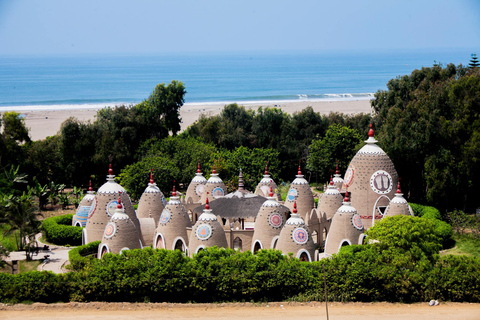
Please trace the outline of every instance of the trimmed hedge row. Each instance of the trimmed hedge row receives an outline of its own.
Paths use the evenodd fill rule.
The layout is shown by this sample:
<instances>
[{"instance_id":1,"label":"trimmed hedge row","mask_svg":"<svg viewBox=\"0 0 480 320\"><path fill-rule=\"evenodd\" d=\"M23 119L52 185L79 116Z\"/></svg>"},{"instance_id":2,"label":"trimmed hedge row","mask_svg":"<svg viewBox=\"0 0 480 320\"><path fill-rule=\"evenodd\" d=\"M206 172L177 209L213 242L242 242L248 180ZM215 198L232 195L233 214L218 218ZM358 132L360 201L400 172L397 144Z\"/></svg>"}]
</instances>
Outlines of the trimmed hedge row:
<instances>
[{"instance_id":1,"label":"trimmed hedge row","mask_svg":"<svg viewBox=\"0 0 480 320\"><path fill-rule=\"evenodd\" d=\"M434 207L422 205L421 204L409 203L413 211L415 216L427 218L434 219L442 220L442 217L440 211Z\"/></svg>"},{"instance_id":2,"label":"trimmed hedge row","mask_svg":"<svg viewBox=\"0 0 480 320\"><path fill-rule=\"evenodd\" d=\"M95 259L92 255L98 252L98 247L102 241L95 241L85 245L79 246L70 250L69 253L69 257L70 265L66 265L68 269L78 271L82 269L89 263L91 259Z\"/></svg>"},{"instance_id":3,"label":"trimmed hedge row","mask_svg":"<svg viewBox=\"0 0 480 320\"><path fill-rule=\"evenodd\" d=\"M453 234L454 234L452 226L446 222L442 220L441 214L439 210L433 207L413 203L409 203L413 211L415 216L434 220L436 225L435 229L437 234L442 238L442 245L444 249L448 248L453 247L455 243L453 239Z\"/></svg>"},{"instance_id":4,"label":"trimmed hedge row","mask_svg":"<svg viewBox=\"0 0 480 320\"><path fill-rule=\"evenodd\" d=\"M81 245L82 241L82 227L75 226L71 226L73 216L71 213L66 215L58 216L45 219L42 224L42 228L44 232L45 237L47 241L57 245L67 245L74 246Z\"/></svg>"},{"instance_id":5,"label":"trimmed hedge row","mask_svg":"<svg viewBox=\"0 0 480 320\"><path fill-rule=\"evenodd\" d=\"M405 257L395 257L382 253L376 245L351 246L350 252L335 255L331 258L312 263L301 262L297 259L289 258L274 250L261 250L255 256L250 252L243 253L228 249L210 248L191 258L185 256L179 251L148 249L125 251L118 255L108 254L102 259L90 259L82 271L63 274L36 271L17 275L0 274L0 302L38 301L42 302L75 301L192 302L249 301L280 301L284 300L319 301L324 300L323 271L325 266L329 301L379 301L422 302L434 299L470 302L480 302L480 259L466 256L445 256L430 264L425 260L415 262Z\"/></svg>"}]
</instances>

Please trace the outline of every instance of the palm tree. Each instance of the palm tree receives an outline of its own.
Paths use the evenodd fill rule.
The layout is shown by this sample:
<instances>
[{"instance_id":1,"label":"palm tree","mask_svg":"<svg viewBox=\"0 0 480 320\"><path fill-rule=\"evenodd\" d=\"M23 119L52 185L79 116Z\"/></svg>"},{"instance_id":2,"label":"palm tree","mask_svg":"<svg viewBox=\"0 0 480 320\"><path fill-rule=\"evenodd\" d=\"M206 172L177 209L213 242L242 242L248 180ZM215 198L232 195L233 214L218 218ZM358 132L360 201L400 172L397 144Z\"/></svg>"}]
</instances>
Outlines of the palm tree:
<instances>
[{"instance_id":1,"label":"palm tree","mask_svg":"<svg viewBox=\"0 0 480 320\"><path fill-rule=\"evenodd\" d=\"M34 205L33 198L30 192L27 193L23 192L22 196L9 195L3 197L1 206L2 214L1 222L5 223L10 227L5 231L5 235L11 234L18 230L18 238L15 234L17 245L19 251L25 250L27 260L30 260L35 246L35 235L40 231L41 223L37 218L42 215Z\"/></svg>"}]
</instances>

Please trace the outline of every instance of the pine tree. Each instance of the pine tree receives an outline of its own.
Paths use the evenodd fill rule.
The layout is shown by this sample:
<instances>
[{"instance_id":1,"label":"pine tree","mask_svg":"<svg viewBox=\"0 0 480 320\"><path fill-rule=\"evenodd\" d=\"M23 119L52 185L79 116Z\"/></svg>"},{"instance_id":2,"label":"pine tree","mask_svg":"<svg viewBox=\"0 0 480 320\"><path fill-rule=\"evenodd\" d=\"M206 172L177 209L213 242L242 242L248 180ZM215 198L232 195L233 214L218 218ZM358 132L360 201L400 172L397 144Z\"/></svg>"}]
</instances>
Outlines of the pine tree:
<instances>
[{"instance_id":1,"label":"pine tree","mask_svg":"<svg viewBox=\"0 0 480 320\"><path fill-rule=\"evenodd\" d=\"M469 68L471 68L472 69L480 66L480 63L476 54L471 54L471 58L472 57L469 64Z\"/></svg>"}]
</instances>

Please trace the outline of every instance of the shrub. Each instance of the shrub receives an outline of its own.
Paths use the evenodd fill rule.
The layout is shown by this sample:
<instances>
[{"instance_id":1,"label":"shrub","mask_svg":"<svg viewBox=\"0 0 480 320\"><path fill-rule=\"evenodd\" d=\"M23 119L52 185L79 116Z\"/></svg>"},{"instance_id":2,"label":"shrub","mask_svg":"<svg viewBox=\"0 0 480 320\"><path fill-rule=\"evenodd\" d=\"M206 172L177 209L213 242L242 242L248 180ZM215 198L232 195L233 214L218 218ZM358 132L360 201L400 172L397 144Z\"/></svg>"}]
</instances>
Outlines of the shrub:
<instances>
[{"instance_id":1,"label":"shrub","mask_svg":"<svg viewBox=\"0 0 480 320\"><path fill-rule=\"evenodd\" d=\"M69 253L69 258L70 264L66 268L77 271L81 270L88 264L90 260L94 258L93 255L98 252L98 247L102 241L95 241L85 245L79 246L70 250Z\"/></svg>"},{"instance_id":2,"label":"shrub","mask_svg":"<svg viewBox=\"0 0 480 320\"><path fill-rule=\"evenodd\" d=\"M415 216L420 217L442 220L442 216L439 210L433 207L429 206L421 205L422 204L409 203L413 211Z\"/></svg>"},{"instance_id":3,"label":"shrub","mask_svg":"<svg viewBox=\"0 0 480 320\"><path fill-rule=\"evenodd\" d=\"M71 226L73 216L71 213L66 215L58 216L45 219L42 224L46 240L54 244L61 245L80 245L82 241L82 227L75 226Z\"/></svg>"}]
</instances>

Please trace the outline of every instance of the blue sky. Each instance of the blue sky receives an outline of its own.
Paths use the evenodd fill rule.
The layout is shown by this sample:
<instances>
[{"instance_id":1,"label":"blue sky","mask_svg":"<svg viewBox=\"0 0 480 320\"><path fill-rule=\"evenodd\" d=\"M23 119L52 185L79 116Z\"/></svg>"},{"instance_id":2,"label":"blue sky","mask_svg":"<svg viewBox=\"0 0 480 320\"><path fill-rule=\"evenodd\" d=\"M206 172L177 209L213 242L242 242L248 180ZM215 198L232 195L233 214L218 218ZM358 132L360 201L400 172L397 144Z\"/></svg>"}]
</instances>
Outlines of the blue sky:
<instances>
[{"instance_id":1,"label":"blue sky","mask_svg":"<svg viewBox=\"0 0 480 320\"><path fill-rule=\"evenodd\" d=\"M439 0L392 1L386 0L341 1L225 0L219 1L181 0L133 1L115 0L71 0L0 0L0 54L77 54L100 53L159 53L182 52L277 51L306 50L319 52L332 51L357 51L447 48L467 48L480 53L480 0L443 1Z\"/></svg>"}]
</instances>

